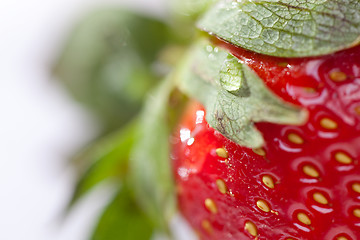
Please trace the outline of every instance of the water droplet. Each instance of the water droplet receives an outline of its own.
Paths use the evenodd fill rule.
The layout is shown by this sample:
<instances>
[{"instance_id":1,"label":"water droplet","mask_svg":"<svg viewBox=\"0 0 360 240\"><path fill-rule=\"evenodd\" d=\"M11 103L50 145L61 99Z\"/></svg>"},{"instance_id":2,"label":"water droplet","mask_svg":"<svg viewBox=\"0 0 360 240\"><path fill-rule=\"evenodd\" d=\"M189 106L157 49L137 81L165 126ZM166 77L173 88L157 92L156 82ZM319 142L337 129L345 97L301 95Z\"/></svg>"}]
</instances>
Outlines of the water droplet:
<instances>
[{"instance_id":1,"label":"water droplet","mask_svg":"<svg viewBox=\"0 0 360 240\"><path fill-rule=\"evenodd\" d=\"M200 124L203 123L204 119L205 113L203 110L200 110L196 111L196 124Z\"/></svg>"},{"instance_id":2,"label":"water droplet","mask_svg":"<svg viewBox=\"0 0 360 240\"><path fill-rule=\"evenodd\" d=\"M189 140L188 138L187 145L190 146L194 143L195 139L194 138L190 138Z\"/></svg>"},{"instance_id":3,"label":"water droplet","mask_svg":"<svg viewBox=\"0 0 360 240\"><path fill-rule=\"evenodd\" d=\"M213 47L211 45L207 45L206 47L206 51L211 52L213 51Z\"/></svg>"},{"instance_id":4,"label":"water droplet","mask_svg":"<svg viewBox=\"0 0 360 240\"><path fill-rule=\"evenodd\" d=\"M190 134L191 134L190 130L186 128L182 128L181 130L180 128L180 136L181 142L183 142L189 139L190 138Z\"/></svg>"}]
</instances>

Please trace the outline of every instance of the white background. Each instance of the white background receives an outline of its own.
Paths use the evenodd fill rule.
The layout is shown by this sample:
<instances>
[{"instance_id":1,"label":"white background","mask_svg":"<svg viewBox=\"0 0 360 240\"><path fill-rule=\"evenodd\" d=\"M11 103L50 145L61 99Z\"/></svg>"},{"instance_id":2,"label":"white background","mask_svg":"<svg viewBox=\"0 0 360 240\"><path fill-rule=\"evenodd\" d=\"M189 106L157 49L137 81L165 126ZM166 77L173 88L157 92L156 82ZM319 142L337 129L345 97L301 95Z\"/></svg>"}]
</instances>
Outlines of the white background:
<instances>
[{"instance_id":1,"label":"white background","mask_svg":"<svg viewBox=\"0 0 360 240\"><path fill-rule=\"evenodd\" d=\"M70 196L75 178L72 169L68 167L66 161L75 151L96 135L97 129L95 121L90 118L89 114L72 100L50 74L50 68L60 47L74 23L85 13L101 4L124 4L162 15L165 1L155 0L148 1L140 0L124 1L96 0L0 0L0 7L0 240L79 240L86 239L101 206L105 200L96 195L90 196L81 206L76 208L68 221L62 223L61 214Z\"/></svg>"}]
</instances>

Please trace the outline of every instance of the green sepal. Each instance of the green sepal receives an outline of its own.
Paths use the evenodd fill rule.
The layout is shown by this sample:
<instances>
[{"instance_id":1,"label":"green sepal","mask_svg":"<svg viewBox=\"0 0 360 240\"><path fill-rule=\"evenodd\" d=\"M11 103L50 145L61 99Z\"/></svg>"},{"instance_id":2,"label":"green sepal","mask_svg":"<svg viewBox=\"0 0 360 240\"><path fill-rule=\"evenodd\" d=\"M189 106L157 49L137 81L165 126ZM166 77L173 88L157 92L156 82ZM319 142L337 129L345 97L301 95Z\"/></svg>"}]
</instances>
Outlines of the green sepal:
<instances>
[{"instance_id":1,"label":"green sepal","mask_svg":"<svg viewBox=\"0 0 360 240\"><path fill-rule=\"evenodd\" d=\"M166 80L162 82L160 86L151 93L148 98L141 114L136 143L132 150L130 162L130 181L134 190L137 201L143 209L161 231L167 232L170 220L175 212L175 202L174 185L171 167L169 157L170 155L169 142L170 131L168 121L168 114L169 98L171 93L174 89L174 83L173 79L170 75Z\"/></svg>"},{"instance_id":2,"label":"green sepal","mask_svg":"<svg viewBox=\"0 0 360 240\"><path fill-rule=\"evenodd\" d=\"M199 28L217 36L233 44L252 51L263 54L282 57L305 57L323 55L333 53L359 44L360 38L360 4L358 0L282 0L255 1L247 0L240 1L228 0L222 0L208 11L205 14L198 23Z\"/></svg>"},{"instance_id":3,"label":"green sepal","mask_svg":"<svg viewBox=\"0 0 360 240\"><path fill-rule=\"evenodd\" d=\"M254 126L254 122L270 122L280 124L303 124L307 118L307 112L293 105L286 103L269 90L264 84L262 80L247 66L223 49L216 47L205 40L200 41L191 48L187 57L184 61L177 74L178 76L180 89L190 96L196 99L205 105L207 113L206 118L210 126L216 129L226 137L239 144L251 148L256 148L262 146L264 142L262 135Z\"/></svg>"}]
</instances>

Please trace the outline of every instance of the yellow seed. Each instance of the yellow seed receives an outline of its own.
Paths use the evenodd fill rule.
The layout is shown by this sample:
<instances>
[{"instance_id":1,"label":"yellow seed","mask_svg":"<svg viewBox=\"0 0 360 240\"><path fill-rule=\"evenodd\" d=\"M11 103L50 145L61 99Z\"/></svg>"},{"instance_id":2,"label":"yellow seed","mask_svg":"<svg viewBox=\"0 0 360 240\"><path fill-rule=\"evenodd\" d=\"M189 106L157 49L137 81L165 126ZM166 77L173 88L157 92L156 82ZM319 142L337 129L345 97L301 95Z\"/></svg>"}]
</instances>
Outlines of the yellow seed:
<instances>
[{"instance_id":1,"label":"yellow seed","mask_svg":"<svg viewBox=\"0 0 360 240\"><path fill-rule=\"evenodd\" d=\"M209 234L212 234L213 230L211 223L207 220L203 220L201 224L202 228Z\"/></svg>"},{"instance_id":2,"label":"yellow seed","mask_svg":"<svg viewBox=\"0 0 360 240\"><path fill-rule=\"evenodd\" d=\"M322 193L317 192L313 194L313 199L317 202L321 204L324 204L325 205L329 203L328 200Z\"/></svg>"},{"instance_id":3,"label":"yellow seed","mask_svg":"<svg viewBox=\"0 0 360 240\"><path fill-rule=\"evenodd\" d=\"M310 93L315 93L316 91L316 89L311 87L305 87L304 90L305 92Z\"/></svg>"},{"instance_id":4,"label":"yellow seed","mask_svg":"<svg viewBox=\"0 0 360 240\"><path fill-rule=\"evenodd\" d=\"M271 209L270 208L267 202L263 200L258 200L256 204L257 204L257 207L261 210L265 212L270 212Z\"/></svg>"},{"instance_id":5,"label":"yellow seed","mask_svg":"<svg viewBox=\"0 0 360 240\"><path fill-rule=\"evenodd\" d=\"M262 148L255 148L257 149L253 149L253 152L257 154L258 155L262 156L266 156L266 153L264 149Z\"/></svg>"},{"instance_id":6,"label":"yellow seed","mask_svg":"<svg viewBox=\"0 0 360 240\"><path fill-rule=\"evenodd\" d=\"M194 229L194 231L195 235L199 238L197 239L200 239L201 235L200 231L196 229Z\"/></svg>"},{"instance_id":7,"label":"yellow seed","mask_svg":"<svg viewBox=\"0 0 360 240\"><path fill-rule=\"evenodd\" d=\"M305 213L301 212L297 214L297 219L302 223L306 225L311 225L311 221L310 219Z\"/></svg>"},{"instance_id":8,"label":"yellow seed","mask_svg":"<svg viewBox=\"0 0 360 240\"><path fill-rule=\"evenodd\" d=\"M336 82L340 82L345 80L347 79L347 75L343 72L339 71L334 71L329 74L330 79Z\"/></svg>"},{"instance_id":9,"label":"yellow seed","mask_svg":"<svg viewBox=\"0 0 360 240\"><path fill-rule=\"evenodd\" d=\"M337 240L350 240L346 237L344 236L340 236L335 239Z\"/></svg>"},{"instance_id":10,"label":"yellow seed","mask_svg":"<svg viewBox=\"0 0 360 240\"><path fill-rule=\"evenodd\" d=\"M245 224L245 230L251 235L255 237L258 235L258 231L256 226L253 222L249 221L248 220Z\"/></svg>"},{"instance_id":11,"label":"yellow seed","mask_svg":"<svg viewBox=\"0 0 360 240\"><path fill-rule=\"evenodd\" d=\"M360 115L360 106L356 106L354 109L355 113L359 115Z\"/></svg>"},{"instance_id":12,"label":"yellow seed","mask_svg":"<svg viewBox=\"0 0 360 240\"><path fill-rule=\"evenodd\" d=\"M321 175L319 173L313 166L309 165L305 165L303 168L303 172L307 175L311 177L317 178Z\"/></svg>"},{"instance_id":13,"label":"yellow seed","mask_svg":"<svg viewBox=\"0 0 360 240\"><path fill-rule=\"evenodd\" d=\"M216 151L217 156L221 157L222 158L228 158L229 156L227 151L223 148L217 148Z\"/></svg>"},{"instance_id":14,"label":"yellow seed","mask_svg":"<svg viewBox=\"0 0 360 240\"><path fill-rule=\"evenodd\" d=\"M338 152L336 153L335 154L335 160L339 162L340 163L344 164L348 164L352 163L352 158L346 154L342 152Z\"/></svg>"},{"instance_id":15,"label":"yellow seed","mask_svg":"<svg viewBox=\"0 0 360 240\"><path fill-rule=\"evenodd\" d=\"M288 140L293 143L298 144L299 144L299 145L304 143L304 141L298 134L294 133L290 133L288 136Z\"/></svg>"},{"instance_id":16,"label":"yellow seed","mask_svg":"<svg viewBox=\"0 0 360 240\"><path fill-rule=\"evenodd\" d=\"M320 120L320 124L323 128L333 130L333 129L337 129L338 127L338 126L337 122L336 122L331 119L327 118L323 118Z\"/></svg>"},{"instance_id":17,"label":"yellow seed","mask_svg":"<svg viewBox=\"0 0 360 240\"><path fill-rule=\"evenodd\" d=\"M208 198L206 198L204 203L206 208L207 208L207 211L208 209L211 213L216 214L218 211L216 204L212 199Z\"/></svg>"},{"instance_id":18,"label":"yellow seed","mask_svg":"<svg viewBox=\"0 0 360 240\"><path fill-rule=\"evenodd\" d=\"M358 218L360 218L360 208L357 208L353 210L353 215Z\"/></svg>"},{"instance_id":19,"label":"yellow seed","mask_svg":"<svg viewBox=\"0 0 360 240\"><path fill-rule=\"evenodd\" d=\"M266 186L269 188L274 189L275 186L274 181L272 177L268 175L264 175L262 178L262 181L265 185Z\"/></svg>"},{"instance_id":20,"label":"yellow seed","mask_svg":"<svg viewBox=\"0 0 360 240\"><path fill-rule=\"evenodd\" d=\"M228 190L228 189L225 182L221 179L217 179L216 182L217 187L219 191L223 194L226 194Z\"/></svg>"},{"instance_id":21,"label":"yellow seed","mask_svg":"<svg viewBox=\"0 0 360 240\"><path fill-rule=\"evenodd\" d=\"M352 190L357 193L360 193L360 183L356 183L352 184Z\"/></svg>"}]
</instances>

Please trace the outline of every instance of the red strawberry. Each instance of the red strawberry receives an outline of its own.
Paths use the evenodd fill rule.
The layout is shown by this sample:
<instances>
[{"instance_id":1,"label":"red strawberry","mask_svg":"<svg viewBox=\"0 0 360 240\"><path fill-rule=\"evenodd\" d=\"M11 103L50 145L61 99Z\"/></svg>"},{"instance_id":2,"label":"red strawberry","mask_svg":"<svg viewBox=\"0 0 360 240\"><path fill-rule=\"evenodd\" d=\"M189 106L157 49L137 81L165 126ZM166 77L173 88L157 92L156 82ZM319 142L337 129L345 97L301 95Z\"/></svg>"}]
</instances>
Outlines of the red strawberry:
<instances>
[{"instance_id":1,"label":"red strawberry","mask_svg":"<svg viewBox=\"0 0 360 240\"><path fill-rule=\"evenodd\" d=\"M264 135L265 145L260 149L251 149L240 146L227 139L208 125L204 117L205 111L199 103L192 102L185 114L175 138L173 148L174 170L177 182L179 206L183 215L203 239L228 240L262 239L271 240L360 240L360 46L330 55L316 58L290 59L270 57L246 51L217 40L216 44L225 48L257 72L271 90L286 101L306 108L309 112L309 120L304 126L288 126L269 123L256 123L257 127Z\"/></svg>"}]
</instances>

